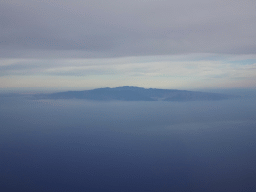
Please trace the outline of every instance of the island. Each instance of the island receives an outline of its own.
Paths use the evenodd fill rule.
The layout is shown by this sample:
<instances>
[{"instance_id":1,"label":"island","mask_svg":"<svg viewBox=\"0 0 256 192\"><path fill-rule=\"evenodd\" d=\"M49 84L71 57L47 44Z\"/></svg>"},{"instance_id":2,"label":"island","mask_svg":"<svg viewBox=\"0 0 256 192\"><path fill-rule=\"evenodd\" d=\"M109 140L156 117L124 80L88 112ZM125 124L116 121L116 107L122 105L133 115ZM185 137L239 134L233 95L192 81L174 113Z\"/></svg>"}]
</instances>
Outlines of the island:
<instances>
[{"instance_id":1,"label":"island","mask_svg":"<svg viewBox=\"0 0 256 192\"><path fill-rule=\"evenodd\" d=\"M114 100L125 101L186 101L219 100L228 99L231 97L223 94L195 91L180 90L172 89L168 89L148 88L129 86L119 87L111 88L107 87L81 91L71 91L59 92L48 94L37 94L33 96L37 99L83 99L87 100L108 101Z\"/></svg>"}]
</instances>

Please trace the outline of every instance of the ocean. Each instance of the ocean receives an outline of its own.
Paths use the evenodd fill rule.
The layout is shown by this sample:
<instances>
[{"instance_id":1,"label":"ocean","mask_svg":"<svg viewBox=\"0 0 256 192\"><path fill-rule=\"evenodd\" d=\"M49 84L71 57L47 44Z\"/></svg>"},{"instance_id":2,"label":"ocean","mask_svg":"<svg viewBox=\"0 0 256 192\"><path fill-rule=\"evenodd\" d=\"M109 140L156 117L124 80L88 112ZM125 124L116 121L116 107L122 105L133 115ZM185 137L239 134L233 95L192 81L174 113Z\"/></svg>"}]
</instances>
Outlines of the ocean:
<instances>
[{"instance_id":1,"label":"ocean","mask_svg":"<svg viewBox=\"0 0 256 192\"><path fill-rule=\"evenodd\" d=\"M81 191L94 192L173 192L227 192L256 191L256 103L254 98L210 101L172 102L158 101L154 102L146 101L112 101L60 100L34 100L27 97L13 97L0 97L0 191L6 192L13 191L48 191L77 192Z\"/></svg>"}]
</instances>

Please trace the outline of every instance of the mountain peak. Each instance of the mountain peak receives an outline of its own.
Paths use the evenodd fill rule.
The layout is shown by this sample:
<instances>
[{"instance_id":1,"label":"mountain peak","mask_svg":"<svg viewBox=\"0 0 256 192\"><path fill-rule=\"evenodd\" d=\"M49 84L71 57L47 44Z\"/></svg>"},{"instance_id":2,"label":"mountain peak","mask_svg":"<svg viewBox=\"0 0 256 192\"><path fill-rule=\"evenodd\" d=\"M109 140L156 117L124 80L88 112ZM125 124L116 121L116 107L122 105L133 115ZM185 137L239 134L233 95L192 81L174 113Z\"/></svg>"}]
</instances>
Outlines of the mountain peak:
<instances>
[{"instance_id":1,"label":"mountain peak","mask_svg":"<svg viewBox=\"0 0 256 192\"><path fill-rule=\"evenodd\" d=\"M121 87L116 87L112 88L108 87L89 90L83 91L74 91L60 92L49 94L45 94L35 95L36 98L47 99L80 99L93 100L108 101L112 100L129 101L185 101L218 100L227 99L230 97L222 94L192 91L181 90L171 89L167 89L147 88L131 86L123 86Z\"/></svg>"}]
</instances>

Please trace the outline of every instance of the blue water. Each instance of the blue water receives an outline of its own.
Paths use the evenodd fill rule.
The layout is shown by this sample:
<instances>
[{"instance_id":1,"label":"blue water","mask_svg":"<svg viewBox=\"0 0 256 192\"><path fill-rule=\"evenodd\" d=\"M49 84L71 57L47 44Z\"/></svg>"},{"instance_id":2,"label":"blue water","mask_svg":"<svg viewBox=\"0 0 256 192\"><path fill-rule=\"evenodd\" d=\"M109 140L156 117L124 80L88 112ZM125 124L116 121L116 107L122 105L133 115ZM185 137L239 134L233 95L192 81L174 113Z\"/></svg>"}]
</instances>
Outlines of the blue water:
<instances>
[{"instance_id":1,"label":"blue water","mask_svg":"<svg viewBox=\"0 0 256 192\"><path fill-rule=\"evenodd\" d=\"M0 191L6 192L13 191L58 191L119 192L152 192L156 191L195 192L227 192L256 191L256 103L254 99L246 100L206 101L202 102L91 102L80 100L32 100L20 97L7 98L0 99Z\"/></svg>"}]
</instances>

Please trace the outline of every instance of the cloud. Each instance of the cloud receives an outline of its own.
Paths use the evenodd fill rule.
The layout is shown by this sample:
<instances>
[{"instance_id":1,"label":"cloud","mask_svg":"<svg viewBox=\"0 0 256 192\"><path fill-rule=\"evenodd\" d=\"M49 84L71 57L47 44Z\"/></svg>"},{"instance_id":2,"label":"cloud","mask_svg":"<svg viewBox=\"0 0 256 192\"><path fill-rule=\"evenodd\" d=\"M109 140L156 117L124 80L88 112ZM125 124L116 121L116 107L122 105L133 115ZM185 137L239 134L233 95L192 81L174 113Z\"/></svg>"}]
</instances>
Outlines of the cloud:
<instances>
[{"instance_id":1,"label":"cloud","mask_svg":"<svg viewBox=\"0 0 256 192\"><path fill-rule=\"evenodd\" d=\"M243 56L239 57L230 55L223 56L205 54L207 55L199 57L199 55L169 56L155 56L133 57L94 59L44 59L2 59L0 67L0 79L6 82L8 78L13 84L20 79L28 78L32 83L39 77L46 80L48 84L57 84L49 79L59 82L66 82L69 80L77 86L83 86L83 82L87 82L87 86L91 87L112 86L133 85L151 87L195 87L220 87L229 85L233 86L238 85L254 86L256 79L256 60L255 56ZM64 86L64 84L60 83L59 86ZM76 78L76 84L74 82Z\"/></svg>"},{"instance_id":2,"label":"cloud","mask_svg":"<svg viewBox=\"0 0 256 192\"><path fill-rule=\"evenodd\" d=\"M132 85L150 87L178 87L255 86L256 22L255 1L249 0L242 1L200 0L183 0L179 1L155 0L126 0L122 1L116 0L75 0L71 1L55 0L0 0L0 87L17 86L59 86L72 85L81 87L85 85L91 87Z\"/></svg>"},{"instance_id":3,"label":"cloud","mask_svg":"<svg viewBox=\"0 0 256 192\"><path fill-rule=\"evenodd\" d=\"M165 1L135 0L124 1L112 0L98 0L94 1L88 0L76 0L72 1L52 0L22 0L24 1L12 0L8 1L0 0L0 57L47 58L62 58L66 57L73 58L81 57L86 58L114 57L127 56L168 55L194 53L245 54L256 54L255 36L256 26L256 15L255 11L256 5L255 1L249 0L242 1L200 0Z\"/></svg>"}]
</instances>

